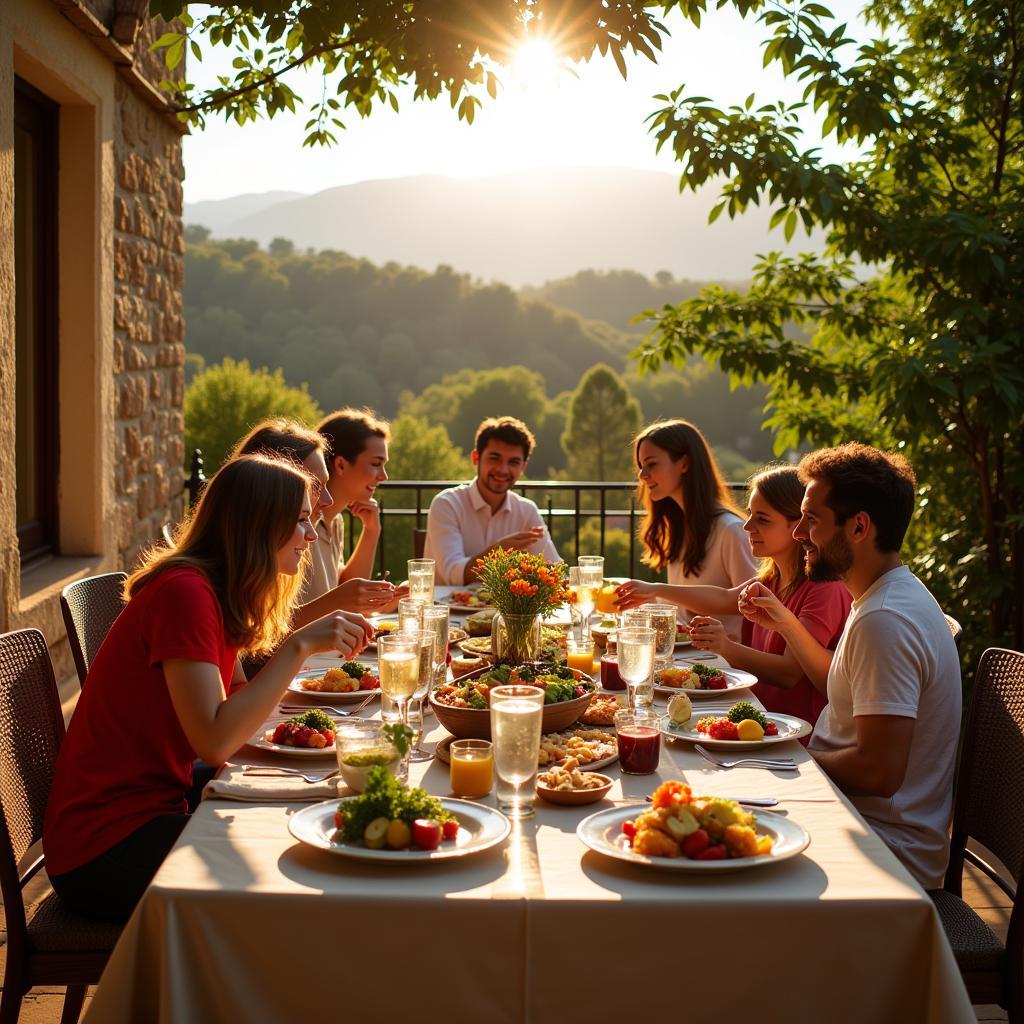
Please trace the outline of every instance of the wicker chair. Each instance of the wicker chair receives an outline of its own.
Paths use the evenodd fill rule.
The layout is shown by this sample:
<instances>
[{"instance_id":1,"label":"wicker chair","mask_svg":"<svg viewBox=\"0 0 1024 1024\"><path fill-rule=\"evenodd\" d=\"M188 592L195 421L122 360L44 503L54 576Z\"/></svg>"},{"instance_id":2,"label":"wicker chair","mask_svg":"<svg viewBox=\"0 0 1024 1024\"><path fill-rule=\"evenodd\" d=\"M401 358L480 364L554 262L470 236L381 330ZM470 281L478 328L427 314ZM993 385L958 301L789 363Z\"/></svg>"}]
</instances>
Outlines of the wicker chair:
<instances>
[{"instance_id":1,"label":"wicker chair","mask_svg":"<svg viewBox=\"0 0 1024 1024\"><path fill-rule=\"evenodd\" d=\"M965 733L954 811L950 861L942 889L930 893L940 916L973 1004L995 1003L1007 1010L1010 1024L1024 1024L1024 825L1020 824L1024 790L1024 653L991 647L982 654L974 686ZM976 865L1007 894L1013 903L1006 947L975 911L961 899L964 860ZM1016 884L1015 889L990 865L965 845L972 837L1000 860Z\"/></svg>"},{"instance_id":2,"label":"wicker chair","mask_svg":"<svg viewBox=\"0 0 1024 1024\"><path fill-rule=\"evenodd\" d=\"M6 966L0 1010L0 1024L16 1024L25 992L38 985L67 986L61 1024L77 1022L88 986L97 982L120 932L120 926L81 918L67 910L48 886L44 895L25 904L25 886L45 865L40 846L43 818L52 780L56 757L65 732L60 702L46 643L39 630L28 629L0 635L0 879L7 933Z\"/></svg>"},{"instance_id":3,"label":"wicker chair","mask_svg":"<svg viewBox=\"0 0 1024 1024\"><path fill-rule=\"evenodd\" d=\"M947 614L945 618L952 634L955 643L958 649L962 640L963 629L960 623L955 619Z\"/></svg>"},{"instance_id":4,"label":"wicker chair","mask_svg":"<svg viewBox=\"0 0 1024 1024\"><path fill-rule=\"evenodd\" d=\"M90 666L115 619L123 608L122 589L127 576L122 571L80 579L64 588L60 600L62 613L80 684L84 684Z\"/></svg>"}]
</instances>

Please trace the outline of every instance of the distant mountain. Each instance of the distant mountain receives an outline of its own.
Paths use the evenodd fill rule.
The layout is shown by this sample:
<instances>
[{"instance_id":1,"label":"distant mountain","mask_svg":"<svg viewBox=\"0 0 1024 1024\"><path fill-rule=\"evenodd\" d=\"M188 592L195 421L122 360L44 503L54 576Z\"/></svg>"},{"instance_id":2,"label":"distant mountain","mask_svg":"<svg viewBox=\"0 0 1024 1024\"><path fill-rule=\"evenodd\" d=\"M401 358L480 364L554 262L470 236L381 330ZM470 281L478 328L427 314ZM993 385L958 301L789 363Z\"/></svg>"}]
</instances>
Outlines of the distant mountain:
<instances>
[{"instance_id":1,"label":"distant mountain","mask_svg":"<svg viewBox=\"0 0 1024 1024\"><path fill-rule=\"evenodd\" d=\"M300 192L278 190L261 193L252 193L240 195L221 200L202 201L195 203L184 203L184 221L189 224L201 224L207 227L216 235L223 235L227 226L240 219L256 215L277 204L303 196Z\"/></svg>"},{"instance_id":2,"label":"distant mountain","mask_svg":"<svg viewBox=\"0 0 1024 1024\"><path fill-rule=\"evenodd\" d=\"M664 269L680 279L748 279L757 254L777 248L794 252L818 247L820 243L799 235L788 248L780 231L768 233L768 211L758 207L734 222L723 216L712 226L706 220L718 194L715 188L679 193L676 175L620 168L546 168L490 177L470 179L424 176L362 182L291 198L241 213L227 206L267 197L247 196L186 206L186 222L206 224L217 236L253 238L265 245L275 237L289 238L300 248L333 248L383 264L392 261L432 270L442 263L484 279L520 286L573 275L579 270L627 268L651 276Z\"/></svg>"}]
</instances>

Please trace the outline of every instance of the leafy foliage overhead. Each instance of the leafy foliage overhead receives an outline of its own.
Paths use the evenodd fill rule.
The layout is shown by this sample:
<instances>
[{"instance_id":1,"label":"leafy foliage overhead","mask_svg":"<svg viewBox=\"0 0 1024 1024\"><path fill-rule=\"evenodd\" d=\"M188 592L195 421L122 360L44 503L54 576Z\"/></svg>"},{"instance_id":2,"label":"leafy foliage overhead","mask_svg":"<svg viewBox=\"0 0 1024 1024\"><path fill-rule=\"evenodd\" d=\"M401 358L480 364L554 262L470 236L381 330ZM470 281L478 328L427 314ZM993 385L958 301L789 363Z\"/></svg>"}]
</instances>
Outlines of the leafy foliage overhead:
<instances>
[{"instance_id":1,"label":"leafy foliage overhead","mask_svg":"<svg viewBox=\"0 0 1024 1024\"><path fill-rule=\"evenodd\" d=\"M224 76L215 87L202 91L187 81L163 83L176 96L185 119L200 125L208 112L218 111L242 124L259 116L295 110L303 102L281 76L295 68L315 69L323 76L323 90L307 105L306 145L332 145L347 110L364 117L383 104L399 109L400 89L411 87L414 99L447 97L459 118L471 123L486 97L496 97L503 69L520 43L539 35L553 42L567 61L585 60L597 53L611 56L625 78L627 58L638 55L654 60L666 30L656 17L659 8L666 11L678 6L696 21L706 0L682 0L653 5L637 0L312 0L243 0L215 5L192 17L186 0L150 0L150 11L169 21L180 19L181 28L166 32L154 45L165 51L168 68L177 68L188 50L201 60L204 46L230 46L235 52L233 77Z\"/></svg>"},{"instance_id":2,"label":"leafy foliage overhead","mask_svg":"<svg viewBox=\"0 0 1024 1024\"><path fill-rule=\"evenodd\" d=\"M666 95L650 123L659 145L675 153L687 188L725 177L717 213L736 215L752 203L768 202L788 238L801 226L827 229L826 252L789 259L771 253L755 269L754 284L746 295L717 286L658 315L658 325L637 356L648 370L700 353L742 381L766 380L779 445L860 438L905 448L919 474L921 510L912 536L917 566L945 609L966 621L968 648L976 650L987 641L1024 643L1024 304L1024 0L873 0L865 12L880 37L856 46L819 3L794 0L760 5L760 21L769 32L763 59L805 85L802 104L748 102L725 110L681 87ZM825 134L857 151L844 163L825 161L816 145L804 140L796 118L805 104L819 112ZM810 344L785 336L787 320L806 326Z\"/></svg>"}]
</instances>

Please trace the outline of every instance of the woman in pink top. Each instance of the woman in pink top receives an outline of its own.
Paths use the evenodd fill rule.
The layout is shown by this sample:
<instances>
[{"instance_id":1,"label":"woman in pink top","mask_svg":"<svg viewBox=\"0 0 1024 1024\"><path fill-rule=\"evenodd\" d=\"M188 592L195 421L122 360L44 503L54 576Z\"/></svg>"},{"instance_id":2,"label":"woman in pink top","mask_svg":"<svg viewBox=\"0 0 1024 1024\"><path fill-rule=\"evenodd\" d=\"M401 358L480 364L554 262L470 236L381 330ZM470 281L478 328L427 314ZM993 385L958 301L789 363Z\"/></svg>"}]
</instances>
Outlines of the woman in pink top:
<instances>
[{"instance_id":1,"label":"woman in pink top","mask_svg":"<svg viewBox=\"0 0 1024 1024\"><path fill-rule=\"evenodd\" d=\"M827 672L812 680L808 677L781 635L769 627L744 620L740 641L730 638L720 618L743 610L743 595L750 583L760 583L787 607L823 649L834 650L850 609L850 594L842 583L816 583L807 579L801 545L792 537L804 491L795 467L781 466L766 469L752 479L747 518L744 525L753 555L762 561L759 575L731 588L708 586L672 586L631 581L619 587L618 606L624 610L656 598L699 611L690 621L690 634L695 646L721 655L731 666L751 672L760 679L753 691L768 710L795 715L813 724L826 703L825 688Z\"/></svg>"}]
</instances>

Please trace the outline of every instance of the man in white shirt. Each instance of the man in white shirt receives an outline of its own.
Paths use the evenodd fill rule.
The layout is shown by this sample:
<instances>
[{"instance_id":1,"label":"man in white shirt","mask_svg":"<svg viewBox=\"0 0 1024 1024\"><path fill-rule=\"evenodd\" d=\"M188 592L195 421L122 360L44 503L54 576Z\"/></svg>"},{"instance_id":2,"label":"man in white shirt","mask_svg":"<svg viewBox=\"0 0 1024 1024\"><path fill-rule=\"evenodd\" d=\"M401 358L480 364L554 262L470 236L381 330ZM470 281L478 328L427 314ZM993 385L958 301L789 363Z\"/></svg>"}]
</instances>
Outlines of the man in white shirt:
<instances>
[{"instance_id":1,"label":"man in white shirt","mask_svg":"<svg viewBox=\"0 0 1024 1024\"><path fill-rule=\"evenodd\" d=\"M906 459L855 442L805 455L799 466L806 489L794 537L804 545L811 580L842 580L853 596L853 605L827 674L828 702L809 741L809 751L924 889L940 888L948 858L954 768L961 714L961 673L955 644L943 613L925 586L901 562L899 551L914 508L916 481Z\"/></svg>"},{"instance_id":2,"label":"man in white shirt","mask_svg":"<svg viewBox=\"0 0 1024 1024\"><path fill-rule=\"evenodd\" d=\"M476 560L496 548L542 554L549 562L560 560L535 503L511 490L524 471L536 440L523 422L511 417L486 419L477 430L472 460L476 470L476 480L438 493L429 509L424 556L435 560L435 581L443 585L462 585L477 579Z\"/></svg>"}]
</instances>

